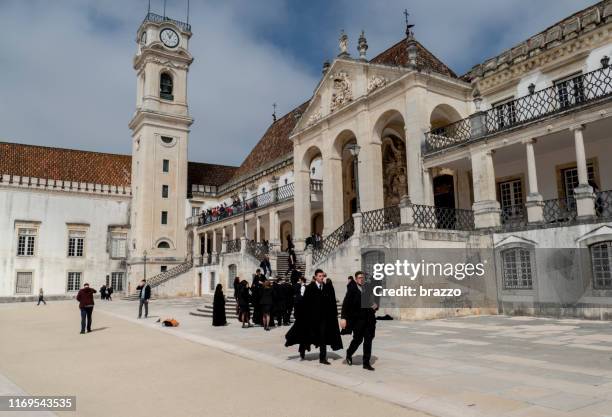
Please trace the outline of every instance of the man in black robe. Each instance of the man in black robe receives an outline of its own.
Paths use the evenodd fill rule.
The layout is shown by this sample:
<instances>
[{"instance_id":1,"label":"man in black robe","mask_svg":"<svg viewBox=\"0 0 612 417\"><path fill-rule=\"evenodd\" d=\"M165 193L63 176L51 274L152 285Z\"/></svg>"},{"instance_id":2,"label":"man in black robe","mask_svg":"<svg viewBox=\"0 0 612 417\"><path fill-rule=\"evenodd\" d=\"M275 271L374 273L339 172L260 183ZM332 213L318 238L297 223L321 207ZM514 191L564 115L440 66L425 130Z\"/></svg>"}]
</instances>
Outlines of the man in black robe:
<instances>
[{"instance_id":1,"label":"man in black robe","mask_svg":"<svg viewBox=\"0 0 612 417\"><path fill-rule=\"evenodd\" d=\"M272 323L277 322L279 327L283 325L283 317L285 313L286 308L286 304L284 288L280 277L273 284L273 293Z\"/></svg>"},{"instance_id":2,"label":"man in black robe","mask_svg":"<svg viewBox=\"0 0 612 417\"><path fill-rule=\"evenodd\" d=\"M304 359L306 350L310 350L310 344L319 347L319 363L330 365L327 359L327 344L334 350L342 350L342 342L338 326L335 294L331 280L325 280L325 273L318 268L315 272L314 281L307 285L301 301L303 312L299 314L294 324L285 337L286 341L285 346L299 344L300 357Z\"/></svg>"},{"instance_id":3,"label":"man in black robe","mask_svg":"<svg viewBox=\"0 0 612 417\"><path fill-rule=\"evenodd\" d=\"M262 282L257 278L254 277L253 281L253 285L251 287L251 299L253 306L253 311L252 320L254 324L261 325L263 324L263 315L262 308L260 304L263 286Z\"/></svg>"},{"instance_id":4,"label":"man in black robe","mask_svg":"<svg viewBox=\"0 0 612 417\"><path fill-rule=\"evenodd\" d=\"M346 363L352 366L352 357L363 341L363 368L372 371L374 370L370 363L372 346L372 342L375 335L376 321L375 312L378 308L377 304L373 302L368 291L365 286L365 277L363 271L357 271L354 276L347 286L347 292L344 299L341 312L341 320L340 324L343 330L342 334L350 334L352 331L353 337L346 354Z\"/></svg>"}]
</instances>

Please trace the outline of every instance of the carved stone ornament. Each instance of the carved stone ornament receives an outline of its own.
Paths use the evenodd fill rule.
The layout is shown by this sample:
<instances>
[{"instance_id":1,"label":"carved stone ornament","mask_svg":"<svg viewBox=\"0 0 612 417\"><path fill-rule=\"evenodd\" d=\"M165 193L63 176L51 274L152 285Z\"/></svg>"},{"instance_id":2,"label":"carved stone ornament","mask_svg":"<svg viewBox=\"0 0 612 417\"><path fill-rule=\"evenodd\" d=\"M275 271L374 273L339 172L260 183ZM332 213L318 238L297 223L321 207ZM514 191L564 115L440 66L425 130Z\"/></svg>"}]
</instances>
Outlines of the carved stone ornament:
<instances>
[{"instance_id":1,"label":"carved stone ornament","mask_svg":"<svg viewBox=\"0 0 612 417\"><path fill-rule=\"evenodd\" d=\"M386 78L378 76L372 76L369 80L368 82L367 91L369 93L373 91L386 85L388 81Z\"/></svg>"},{"instance_id":2,"label":"carved stone ornament","mask_svg":"<svg viewBox=\"0 0 612 417\"><path fill-rule=\"evenodd\" d=\"M309 118L307 122L307 126L309 126L314 124L319 121L322 117L321 110L319 109L313 112L313 113Z\"/></svg>"},{"instance_id":3,"label":"carved stone ornament","mask_svg":"<svg viewBox=\"0 0 612 417\"><path fill-rule=\"evenodd\" d=\"M340 71L332 76L334 93L333 92L331 100L330 111L332 112L349 102L353 99L352 95L352 91L351 84L348 73L344 71Z\"/></svg>"},{"instance_id":4,"label":"carved stone ornament","mask_svg":"<svg viewBox=\"0 0 612 417\"><path fill-rule=\"evenodd\" d=\"M144 63L153 63L158 64L165 67L168 67L176 69L181 69L183 70L188 68L188 64L180 63L173 61L165 59L161 59L157 57L153 56L148 56L144 61Z\"/></svg>"}]
</instances>

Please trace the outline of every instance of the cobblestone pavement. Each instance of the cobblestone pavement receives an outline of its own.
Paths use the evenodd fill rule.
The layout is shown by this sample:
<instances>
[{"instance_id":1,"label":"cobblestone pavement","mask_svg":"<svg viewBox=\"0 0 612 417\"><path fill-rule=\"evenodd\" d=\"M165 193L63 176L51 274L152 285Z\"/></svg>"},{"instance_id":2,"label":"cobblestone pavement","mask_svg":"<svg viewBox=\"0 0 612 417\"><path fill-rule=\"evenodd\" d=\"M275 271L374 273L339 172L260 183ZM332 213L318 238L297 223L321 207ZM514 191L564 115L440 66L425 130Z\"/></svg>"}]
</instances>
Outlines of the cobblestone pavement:
<instances>
[{"instance_id":1,"label":"cobblestone pavement","mask_svg":"<svg viewBox=\"0 0 612 417\"><path fill-rule=\"evenodd\" d=\"M233 321L226 327L213 328L209 318L191 316L187 313L203 303L202 299L153 300L149 309L154 316L173 317L180 321L180 328L162 330L190 340L209 345L282 368L439 416L597 416L612 416L612 322L522 317L484 316L413 322L379 321L374 346L374 364L376 372L370 373L357 366L349 367L343 364L344 350L330 355L332 366L319 365L316 352L311 353L304 362L300 362L296 350L283 347L286 326L267 332L258 327L241 330L239 322ZM137 304L133 302L115 301L99 305L98 309L120 317L136 321ZM137 322L146 326L157 326L155 317ZM346 348L350 340L346 335L343 339ZM355 355L355 364L360 363L360 356Z\"/></svg>"}]
</instances>

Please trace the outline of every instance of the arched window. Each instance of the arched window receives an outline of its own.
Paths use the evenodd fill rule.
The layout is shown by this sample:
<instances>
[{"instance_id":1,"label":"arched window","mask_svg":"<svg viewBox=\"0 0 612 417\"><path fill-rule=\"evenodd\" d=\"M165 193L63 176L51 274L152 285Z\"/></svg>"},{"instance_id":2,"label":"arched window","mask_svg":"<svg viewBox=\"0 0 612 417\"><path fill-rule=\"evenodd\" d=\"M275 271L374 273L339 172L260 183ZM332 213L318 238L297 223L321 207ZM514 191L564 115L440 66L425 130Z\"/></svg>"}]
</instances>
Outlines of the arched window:
<instances>
[{"instance_id":1,"label":"arched window","mask_svg":"<svg viewBox=\"0 0 612 417\"><path fill-rule=\"evenodd\" d=\"M612 289L612 241L603 241L590 246L591 259L592 263L593 285L595 289L605 289L607 290Z\"/></svg>"},{"instance_id":2,"label":"arched window","mask_svg":"<svg viewBox=\"0 0 612 417\"><path fill-rule=\"evenodd\" d=\"M165 72L160 75L160 98L168 100L173 100L173 81L172 77L169 73Z\"/></svg>"},{"instance_id":3,"label":"arched window","mask_svg":"<svg viewBox=\"0 0 612 417\"><path fill-rule=\"evenodd\" d=\"M513 248L502 251L502 273L504 289L533 289L533 284L531 262L531 254L529 250L524 248Z\"/></svg>"},{"instance_id":4,"label":"arched window","mask_svg":"<svg viewBox=\"0 0 612 417\"><path fill-rule=\"evenodd\" d=\"M157 248L164 249L168 249L170 248L170 244L166 241L162 241L158 243Z\"/></svg>"}]
</instances>

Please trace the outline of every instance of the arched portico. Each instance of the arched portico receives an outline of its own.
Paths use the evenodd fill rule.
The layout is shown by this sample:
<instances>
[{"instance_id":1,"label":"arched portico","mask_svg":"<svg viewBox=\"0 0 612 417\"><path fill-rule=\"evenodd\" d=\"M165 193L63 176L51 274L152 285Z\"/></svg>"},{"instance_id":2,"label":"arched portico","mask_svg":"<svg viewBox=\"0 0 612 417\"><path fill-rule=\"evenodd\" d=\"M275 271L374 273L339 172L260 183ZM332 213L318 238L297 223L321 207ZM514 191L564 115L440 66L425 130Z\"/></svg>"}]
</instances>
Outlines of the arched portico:
<instances>
[{"instance_id":1,"label":"arched portico","mask_svg":"<svg viewBox=\"0 0 612 417\"><path fill-rule=\"evenodd\" d=\"M303 242L311 233L311 222L310 220L312 211L311 192L311 179L313 162L317 160L321 160L323 154L320 148L316 146L309 146L302 155L296 154L294 157L294 221L295 222L294 239L297 242ZM330 194L325 192L325 180L323 183L323 202L325 203L326 199L325 196ZM325 170L325 165L322 169Z\"/></svg>"},{"instance_id":2,"label":"arched portico","mask_svg":"<svg viewBox=\"0 0 612 417\"><path fill-rule=\"evenodd\" d=\"M379 182L372 185L379 189L382 194L382 204L375 208L386 207L399 204L401 197L408 194L407 157L405 135L405 125L403 116L398 110L389 110L380 116L374 126L374 137L379 144L380 149L376 166Z\"/></svg>"}]
</instances>

